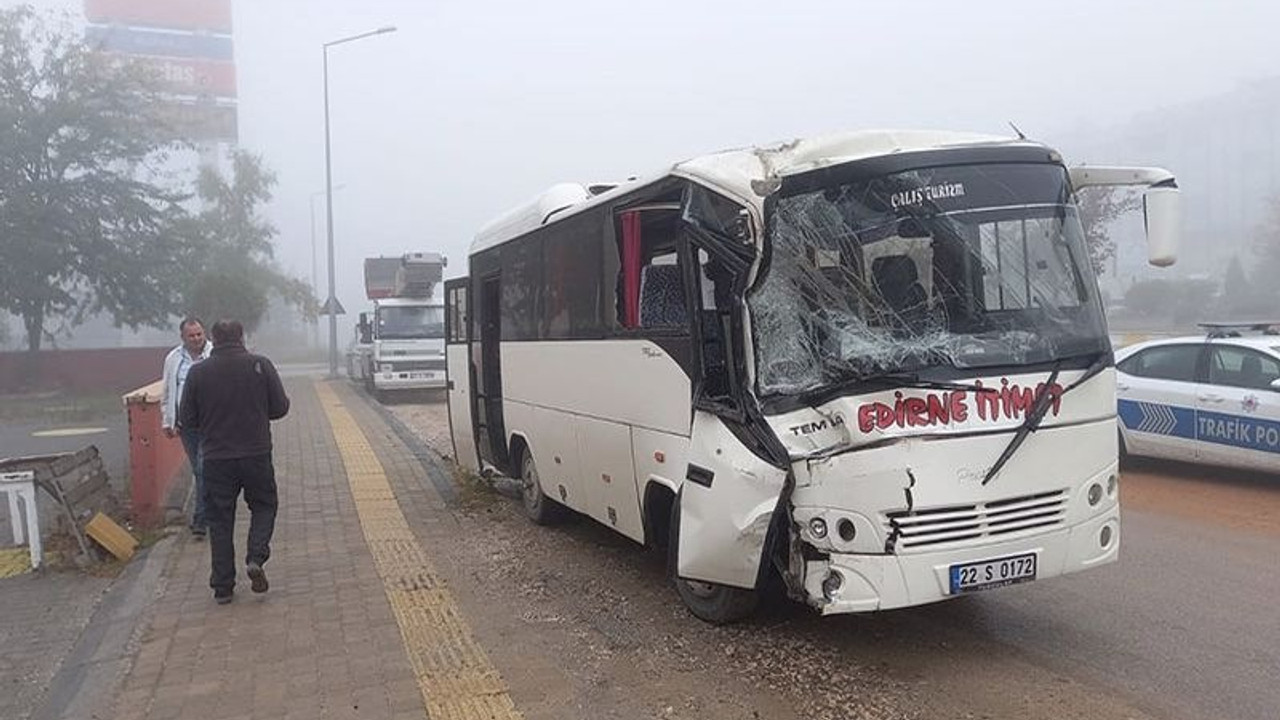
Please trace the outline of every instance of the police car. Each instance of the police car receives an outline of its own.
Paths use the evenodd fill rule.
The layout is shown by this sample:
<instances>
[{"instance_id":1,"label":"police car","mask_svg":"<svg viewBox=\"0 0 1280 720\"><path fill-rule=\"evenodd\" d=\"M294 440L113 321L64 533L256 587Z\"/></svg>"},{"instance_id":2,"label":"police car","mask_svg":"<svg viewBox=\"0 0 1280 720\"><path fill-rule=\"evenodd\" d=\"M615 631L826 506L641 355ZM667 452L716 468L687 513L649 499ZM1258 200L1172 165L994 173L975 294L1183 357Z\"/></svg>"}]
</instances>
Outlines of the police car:
<instances>
[{"instance_id":1,"label":"police car","mask_svg":"<svg viewBox=\"0 0 1280 720\"><path fill-rule=\"evenodd\" d=\"M1202 323L1206 335L1147 341L1116 351L1118 410L1122 451L1131 455L1163 458L1280 473L1280 335L1275 331L1280 323Z\"/></svg>"}]
</instances>

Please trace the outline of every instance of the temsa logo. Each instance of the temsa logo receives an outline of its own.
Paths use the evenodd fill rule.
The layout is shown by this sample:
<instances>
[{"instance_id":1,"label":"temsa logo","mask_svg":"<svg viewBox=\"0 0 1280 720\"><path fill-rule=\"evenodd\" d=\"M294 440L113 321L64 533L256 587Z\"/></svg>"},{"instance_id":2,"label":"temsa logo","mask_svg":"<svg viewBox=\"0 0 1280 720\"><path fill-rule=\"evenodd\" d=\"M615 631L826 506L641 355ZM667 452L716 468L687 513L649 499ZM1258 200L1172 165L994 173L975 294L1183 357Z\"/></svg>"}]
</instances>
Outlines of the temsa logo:
<instances>
[{"instance_id":1,"label":"temsa logo","mask_svg":"<svg viewBox=\"0 0 1280 720\"><path fill-rule=\"evenodd\" d=\"M845 423L844 417L838 413L833 413L821 420L790 427L789 429L794 436L799 436L812 434L818 432L843 426Z\"/></svg>"},{"instance_id":2,"label":"temsa logo","mask_svg":"<svg viewBox=\"0 0 1280 720\"><path fill-rule=\"evenodd\" d=\"M984 388L981 381L974 382L979 391L972 393L962 390L907 397L900 391L895 392L893 402L874 402L861 404L857 411L858 428L863 433L894 428L923 427L966 422L974 412L982 421L995 421L1003 419L1018 419L1025 416L1035 404L1037 398L1046 392L1050 394L1050 410L1054 416L1059 415L1063 388L1060 384L1028 386L1012 385L1006 377L998 387Z\"/></svg>"}]
</instances>

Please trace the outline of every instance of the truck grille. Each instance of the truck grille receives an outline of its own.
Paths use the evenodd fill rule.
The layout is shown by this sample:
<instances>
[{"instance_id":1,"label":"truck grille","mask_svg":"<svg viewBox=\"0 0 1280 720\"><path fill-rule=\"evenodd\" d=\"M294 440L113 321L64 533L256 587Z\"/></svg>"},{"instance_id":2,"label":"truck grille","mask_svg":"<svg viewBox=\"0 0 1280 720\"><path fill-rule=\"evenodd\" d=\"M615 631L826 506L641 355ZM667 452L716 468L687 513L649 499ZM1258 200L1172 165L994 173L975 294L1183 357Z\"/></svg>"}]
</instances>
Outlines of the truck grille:
<instances>
[{"instance_id":1,"label":"truck grille","mask_svg":"<svg viewBox=\"0 0 1280 720\"><path fill-rule=\"evenodd\" d=\"M885 529L890 537L896 537L897 548L931 547L963 542L981 538L1006 538L1059 525L1065 521L1067 490L1059 490L992 501L974 505L960 505L885 512Z\"/></svg>"},{"instance_id":2,"label":"truck grille","mask_svg":"<svg viewBox=\"0 0 1280 720\"><path fill-rule=\"evenodd\" d=\"M392 361L393 372L432 371L441 371L445 370L446 364L445 359L437 359L410 361Z\"/></svg>"}]
</instances>

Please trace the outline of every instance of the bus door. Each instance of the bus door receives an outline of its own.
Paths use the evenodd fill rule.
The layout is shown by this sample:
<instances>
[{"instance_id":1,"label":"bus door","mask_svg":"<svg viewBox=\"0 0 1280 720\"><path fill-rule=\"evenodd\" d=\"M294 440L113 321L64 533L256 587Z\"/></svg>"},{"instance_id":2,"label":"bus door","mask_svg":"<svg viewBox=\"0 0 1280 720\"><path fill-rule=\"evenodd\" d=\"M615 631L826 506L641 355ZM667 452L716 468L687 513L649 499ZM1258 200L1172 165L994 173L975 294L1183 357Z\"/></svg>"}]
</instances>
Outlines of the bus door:
<instances>
[{"instance_id":1,"label":"bus door","mask_svg":"<svg viewBox=\"0 0 1280 720\"><path fill-rule=\"evenodd\" d=\"M470 318L468 307L469 277L445 281L446 359L447 395L449 420L455 460L462 467L475 472L480 472L473 422L472 403L472 368L470 344Z\"/></svg>"},{"instance_id":2,"label":"bus door","mask_svg":"<svg viewBox=\"0 0 1280 720\"><path fill-rule=\"evenodd\" d=\"M728 241L733 229L723 226L716 235L695 227L690 230L693 242L690 248L687 277L695 313L694 335L698 368L687 465L679 497L679 520L676 574L682 578L742 588L755 588L760 575L770 526L787 478L788 455L760 418L747 411L744 333L740 306L754 252L746 245ZM721 216L735 217L728 209Z\"/></svg>"},{"instance_id":3,"label":"bus door","mask_svg":"<svg viewBox=\"0 0 1280 720\"><path fill-rule=\"evenodd\" d=\"M479 343L472 343L475 387L472 409L474 414L475 434L481 465L487 463L503 471L509 471L503 417L500 357L501 327L500 309L501 303L501 276L495 273L480 278L478 286L478 302L474 304L475 322L472 329L479 334Z\"/></svg>"}]
</instances>

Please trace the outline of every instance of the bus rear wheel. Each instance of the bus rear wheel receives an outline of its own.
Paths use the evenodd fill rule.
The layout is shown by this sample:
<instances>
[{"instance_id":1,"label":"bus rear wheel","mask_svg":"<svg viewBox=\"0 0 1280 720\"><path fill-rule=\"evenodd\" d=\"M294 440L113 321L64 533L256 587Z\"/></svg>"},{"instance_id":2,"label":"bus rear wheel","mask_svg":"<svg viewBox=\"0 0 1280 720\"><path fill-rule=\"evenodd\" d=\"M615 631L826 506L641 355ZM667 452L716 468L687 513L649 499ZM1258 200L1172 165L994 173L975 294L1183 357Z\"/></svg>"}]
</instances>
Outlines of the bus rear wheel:
<instances>
[{"instance_id":1,"label":"bus rear wheel","mask_svg":"<svg viewBox=\"0 0 1280 720\"><path fill-rule=\"evenodd\" d=\"M680 498L673 502L669 532L668 553L669 572L681 600L695 617L715 625L723 625L740 621L752 615L756 610L760 596L758 590L750 590L712 583L681 578L678 573L679 563Z\"/></svg>"},{"instance_id":2,"label":"bus rear wheel","mask_svg":"<svg viewBox=\"0 0 1280 720\"><path fill-rule=\"evenodd\" d=\"M546 495L543 491L532 453L525 449L521 464L521 486L522 502L525 513L537 525L551 525L563 521L567 515L567 508Z\"/></svg>"}]
</instances>

